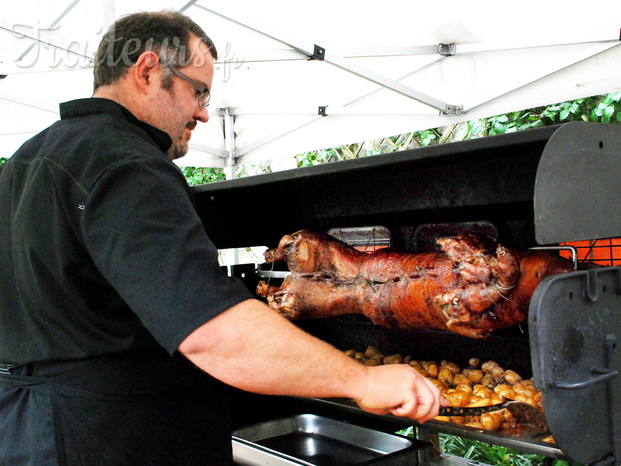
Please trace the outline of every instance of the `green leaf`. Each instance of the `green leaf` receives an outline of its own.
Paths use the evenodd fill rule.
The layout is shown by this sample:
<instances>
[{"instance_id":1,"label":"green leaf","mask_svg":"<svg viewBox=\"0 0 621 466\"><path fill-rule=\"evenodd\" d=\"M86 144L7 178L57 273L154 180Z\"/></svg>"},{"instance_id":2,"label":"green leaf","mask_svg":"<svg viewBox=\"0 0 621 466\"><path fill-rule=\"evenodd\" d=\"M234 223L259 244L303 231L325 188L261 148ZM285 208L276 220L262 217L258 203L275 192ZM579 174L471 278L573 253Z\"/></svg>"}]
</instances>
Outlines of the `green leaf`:
<instances>
[{"instance_id":1,"label":"green leaf","mask_svg":"<svg viewBox=\"0 0 621 466\"><path fill-rule=\"evenodd\" d=\"M222 168L194 167L182 167L181 170L190 186L194 186L200 184L204 184L225 179L226 176Z\"/></svg>"},{"instance_id":2,"label":"green leaf","mask_svg":"<svg viewBox=\"0 0 621 466\"><path fill-rule=\"evenodd\" d=\"M609 93L607 97L610 101L619 102L621 99L621 91L617 91L610 94Z\"/></svg>"}]
</instances>

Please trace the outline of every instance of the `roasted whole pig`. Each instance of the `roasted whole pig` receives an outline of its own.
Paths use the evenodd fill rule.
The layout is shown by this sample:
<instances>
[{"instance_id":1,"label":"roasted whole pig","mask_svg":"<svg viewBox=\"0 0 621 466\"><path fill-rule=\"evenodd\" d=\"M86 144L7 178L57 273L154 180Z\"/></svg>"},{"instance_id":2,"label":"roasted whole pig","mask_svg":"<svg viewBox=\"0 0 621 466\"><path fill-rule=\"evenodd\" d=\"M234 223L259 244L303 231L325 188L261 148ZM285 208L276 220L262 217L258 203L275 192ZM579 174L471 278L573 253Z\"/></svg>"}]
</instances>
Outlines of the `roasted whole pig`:
<instances>
[{"instance_id":1,"label":"roasted whole pig","mask_svg":"<svg viewBox=\"0 0 621 466\"><path fill-rule=\"evenodd\" d=\"M524 322L527 318L530 300L538 284L547 276L572 271L571 261L540 251L519 252L508 249L489 238L470 234L438 239L441 251L416 254L395 252L383 249L369 254L358 250L326 234L302 230L282 238L277 248L265 252L266 262L286 261L291 273L278 288L261 281L257 287L257 294L267 299L269 305L285 317L293 319L326 317L347 314L363 314L375 324L394 329L407 330L417 328L449 330L472 338L486 338L494 331Z\"/></svg>"}]
</instances>

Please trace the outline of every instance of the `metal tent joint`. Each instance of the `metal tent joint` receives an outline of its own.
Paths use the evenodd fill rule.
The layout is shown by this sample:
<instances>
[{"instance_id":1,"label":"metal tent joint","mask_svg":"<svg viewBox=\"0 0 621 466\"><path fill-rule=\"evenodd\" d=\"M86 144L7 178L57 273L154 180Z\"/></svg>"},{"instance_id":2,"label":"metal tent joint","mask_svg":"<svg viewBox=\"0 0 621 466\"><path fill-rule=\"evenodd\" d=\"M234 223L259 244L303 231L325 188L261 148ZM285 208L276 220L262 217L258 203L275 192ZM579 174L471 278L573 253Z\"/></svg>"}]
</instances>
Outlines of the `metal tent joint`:
<instances>
[{"instance_id":1,"label":"metal tent joint","mask_svg":"<svg viewBox=\"0 0 621 466\"><path fill-rule=\"evenodd\" d=\"M241 157L238 150L221 150L217 151L213 151L214 154L223 159L229 159L234 161Z\"/></svg>"},{"instance_id":2,"label":"metal tent joint","mask_svg":"<svg viewBox=\"0 0 621 466\"><path fill-rule=\"evenodd\" d=\"M446 106L446 110L445 112L446 114L459 115L463 113L463 106L461 105L451 105L447 104Z\"/></svg>"},{"instance_id":3,"label":"metal tent joint","mask_svg":"<svg viewBox=\"0 0 621 466\"><path fill-rule=\"evenodd\" d=\"M238 150L221 150L220 153L219 157L227 160L232 164L237 164L239 160L242 156Z\"/></svg>"},{"instance_id":4,"label":"metal tent joint","mask_svg":"<svg viewBox=\"0 0 621 466\"><path fill-rule=\"evenodd\" d=\"M235 115L235 108L231 107L227 107L223 108L217 108L215 109L216 113L218 116Z\"/></svg>"},{"instance_id":5,"label":"metal tent joint","mask_svg":"<svg viewBox=\"0 0 621 466\"><path fill-rule=\"evenodd\" d=\"M321 47L316 44L314 44L314 48L313 55L311 55L309 59L312 60L319 60L323 61L325 57L325 48Z\"/></svg>"},{"instance_id":6,"label":"metal tent joint","mask_svg":"<svg viewBox=\"0 0 621 466\"><path fill-rule=\"evenodd\" d=\"M223 118L224 139L225 145L225 149L220 151L220 157L226 159L227 166L232 166L237 164L242 155L236 146L236 141L237 135L235 131L235 116L236 112L234 107L226 107L224 108L217 108L216 113Z\"/></svg>"},{"instance_id":7,"label":"metal tent joint","mask_svg":"<svg viewBox=\"0 0 621 466\"><path fill-rule=\"evenodd\" d=\"M327 106L319 106L318 109L318 115L324 117L328 116L327 111Z\"/></svg>"},{"instance_id":8,"label":"metal tent joint","mask_svg":"<svg viewBox=\"0 0 621 466\"><path fill-rule=\"evenodd\" d=\"M443 44L442 43L438 45L438 53L443 56L450 56L455 54L456 52L456 45L455 43Z\"/></svg>"}]
</instances>

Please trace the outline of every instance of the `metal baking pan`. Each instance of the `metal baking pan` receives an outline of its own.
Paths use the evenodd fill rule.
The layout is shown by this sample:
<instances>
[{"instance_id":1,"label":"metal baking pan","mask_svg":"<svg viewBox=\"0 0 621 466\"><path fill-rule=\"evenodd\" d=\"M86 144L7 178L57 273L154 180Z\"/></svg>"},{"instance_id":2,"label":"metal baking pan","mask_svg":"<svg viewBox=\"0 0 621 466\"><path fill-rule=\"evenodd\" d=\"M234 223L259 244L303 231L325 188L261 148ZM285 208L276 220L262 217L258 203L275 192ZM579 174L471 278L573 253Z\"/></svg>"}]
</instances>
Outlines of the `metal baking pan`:
<instances>
[{"instance_id":1,"label":"metal baking pan","mask_svg":"<svg viewBox=\"0 0 621 466\"><path fill-rule=\"evenodd\" d=\"M264 465L277 466L303 465L308 466L355 466L388 464L397 466L418 465L418 450L432 446L426 442L394 434L390 434L309 414L295 416L266 422L244 428L233 432L233 452L234 460L237 465L252 466Z\"/></svg>"}]
</instances>

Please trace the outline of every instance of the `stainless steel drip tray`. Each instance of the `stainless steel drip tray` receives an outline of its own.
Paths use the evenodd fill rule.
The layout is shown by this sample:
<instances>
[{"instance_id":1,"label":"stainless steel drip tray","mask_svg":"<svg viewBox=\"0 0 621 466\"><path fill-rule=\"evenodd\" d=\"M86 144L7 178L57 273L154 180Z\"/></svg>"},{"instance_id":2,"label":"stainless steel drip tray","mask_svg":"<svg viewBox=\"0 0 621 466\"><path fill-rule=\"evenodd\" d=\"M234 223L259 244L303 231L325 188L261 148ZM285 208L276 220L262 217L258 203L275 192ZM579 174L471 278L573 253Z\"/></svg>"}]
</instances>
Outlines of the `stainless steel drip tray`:
<instances>
[{"instance_id":1,"label":"stainless steel drip tray","mask_svg":"<svg viewBox=\"0 0 621 466\"><path fill-rule=\"evenodd\" d=\"M418 450L429 447L429 443L394 434L390 434L309 414L295 416L266 422L241 429L233 432L233 453L235 463L239 465L268 465L272 466L291 465L325 466L332 465L347 466L380 465L388 462L392 465L418 465Z\"/></svg>"}]
</instances>

